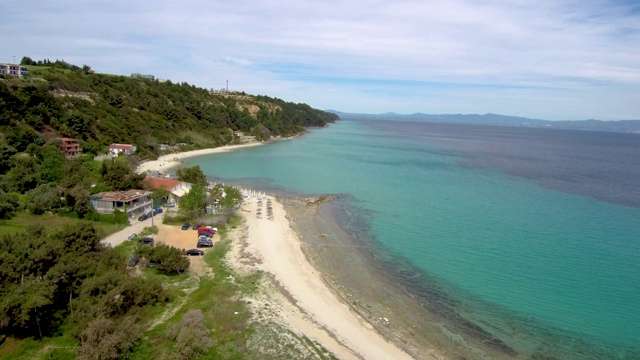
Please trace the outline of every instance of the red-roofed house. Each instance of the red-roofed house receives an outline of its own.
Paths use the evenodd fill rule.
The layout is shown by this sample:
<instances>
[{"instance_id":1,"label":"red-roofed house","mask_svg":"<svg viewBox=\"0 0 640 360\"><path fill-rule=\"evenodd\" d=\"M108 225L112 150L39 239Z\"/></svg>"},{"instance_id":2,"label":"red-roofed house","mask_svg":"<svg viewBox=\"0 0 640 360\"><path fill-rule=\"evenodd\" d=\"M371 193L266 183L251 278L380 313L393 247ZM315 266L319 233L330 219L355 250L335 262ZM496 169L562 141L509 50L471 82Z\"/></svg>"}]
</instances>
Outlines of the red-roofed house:
<instances>
[{"instance_id":1,"label":"red-roofed house","mask_svg":"<svg viewBox=\"0 0 640 360\"><path fill-rule=\"evenodd\" d=\"M79 142L75 139L69 138L57 138L60 142L59 147L65 157L69 159L77 157L81 155L81 151Z\"/></svg>"},{"instance_id":2,"label":"red-roofed house","mask_svg":"<svg viewBox=\"0 0 640 360\"><path fill-rule=\"evenodd\" d=\"M136 146L129 144L114 144L116 143L109 145L109 153L113 156L118 156L121 152L125 155L130 155L134 154L136 150Z\"/></svg>"},{"instance_id":3,"label":"red-roofed house","mask_svg":"<svg viewBox=\"0 0 640 360\"><path fill-rule=\"evenodd\" d=\"M145 177L144 182L148 188L156 190L162 188L170 192L169 199L165 199L171 202L178 203L179 199L184 195L190 191L192 184L185 182L177 180L151 177Z\"/></svg>"}]
</instances>

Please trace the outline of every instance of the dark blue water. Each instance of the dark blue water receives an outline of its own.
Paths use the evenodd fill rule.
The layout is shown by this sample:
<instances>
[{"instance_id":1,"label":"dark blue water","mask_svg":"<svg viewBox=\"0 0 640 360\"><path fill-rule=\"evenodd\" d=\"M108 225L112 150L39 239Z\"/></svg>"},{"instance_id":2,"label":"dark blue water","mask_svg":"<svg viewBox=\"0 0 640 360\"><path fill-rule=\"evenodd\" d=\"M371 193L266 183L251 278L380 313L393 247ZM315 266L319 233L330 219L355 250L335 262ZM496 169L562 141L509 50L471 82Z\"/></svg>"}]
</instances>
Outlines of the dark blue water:
<instances>
[{"instance_id":1,"label":"dark blue water","mask_svg":"<svg viewBox=\"0 0 640 360\"><path fill-rule=\"evenodd\" d=\"M261 187L279 188L304 193L345 193L354 200L348 205L364 214L367 235L389 254L387 268L408 267L418 274L406 274L408 287L418 293L424 288L417 275L424 274L453 299L459 316L476 324L521 354L541 354L563 358L634 358L640 355L640 330L640 193L638 189L640 142L639 135L542 129L385 121L348 120L328 128L315 130L300 139L225 154L193 159L191 163L200 165L207 175Z\"/></svg>"}]
</instances>

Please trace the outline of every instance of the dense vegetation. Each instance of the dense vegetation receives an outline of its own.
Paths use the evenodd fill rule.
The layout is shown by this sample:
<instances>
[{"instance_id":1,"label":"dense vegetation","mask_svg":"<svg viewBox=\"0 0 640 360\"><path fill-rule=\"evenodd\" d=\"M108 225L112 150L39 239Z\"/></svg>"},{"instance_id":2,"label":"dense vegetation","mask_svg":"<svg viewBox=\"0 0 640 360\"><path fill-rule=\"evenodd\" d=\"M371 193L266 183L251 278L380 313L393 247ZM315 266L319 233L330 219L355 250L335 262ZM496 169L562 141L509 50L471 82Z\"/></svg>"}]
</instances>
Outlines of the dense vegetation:
<instances>
[{"instance_id":1,"label":"dense vegetation","mask_svg":"<svg viewBox=\"0 0 640 360\"><path fill-rule=\"evenodd\" d=\"M29 75L21 79L7 77L0 79L0 130L2 143L20 152L25 150L29 144L41 142L50 137L69 137L79 139L84 152L96 154L105 152L109 143L128 143L138 146L138 153L144 157L152 157L160 152L160 144L181 144L195 148L220 146L238 141L233 131L241 131L260 140L266 140L273 136L290 136L304 132L307 127L324 125L337 120L337 115L310 108L307 104L295 104L263 96L249 96L237 93L218 93L188 84L92 73L86 65L82 68L59 61L36 62L25 57L22 62L26 64L41 64L49 66L29 66Z\"/></svg>"},{"instance_id":2,"label":"dense vegetation","mask_svg":"<svg viewBox=\"0 0 640 360\"><path fill-rule=\"evenodd\" d=\"M20 337L42 337L56 335L64 324L70 333L80 341L80 353L92 351L97 347L105 347L116 354L128 351L143 330L139 322L147 306L166 302L169 298L159 281L129 275L124 256L101 244L99 236L93 227L85 223L55 232L48 232L42 227L31 228L27 233L3 236L0 240L0 333ZM110 335L110 339L105 339L105 335Z\"/></svg>"},{"instance_id":3,"label":"dense vegetation","mask_svg":"<svg viewBox=\"0 0 640 360\"><path fill-rule=\"evenodd\" d=\"M156 157L161 151L160 143L185 149L219 146L239 141L236 131L255 136L256 140L266 140L273 136L290 136L305 131L308 126L322 126L337 119L336 115L313 109L306 104L294 104L263 96L249 96L242 94L221 94L187 84L93 73L88 65L80 67L61 61L36 61L24 56L21 63L29 66L29 74L23 78L0 77L0 219L6 219L22 209L38 214L54 211L67 213L80 218L108 219L93 212L88 201L91 194L103 191L141 188L142 176L132 172L136 160ZM130 143L137 146L137 155L132 159L117 159L103 163L91 160L94 154L105 153L110 143ZM57 137L69 137L78 139L86 156L73 160L66 159L59 150ZM185 180L202 184L204 176L195 181L189 173L184 173ZM126 222L121 216L108 221Z\"/></svg>"},{"instance_id":4,"label":"dense vegetation","mask_svg":"<svg viewBox=\"0 0 640 360\"><path fill-rule=\"evenodd\" d=\"M0 227L6 228L12 217L29 217L33 222L48 225L56 218L75 221L63 227L34 226L25 231L4 232L0 239L0 358L70 358L93 359L142 358L276 358L292 350L290 358L304 358L291 349L274 350L283 335L322 358L331 357L313 343L270 323L263 328L273 332L270 343L257 342L252 346L247 345L255 330L248 322L250 311L241 296L256 289L259 276L237 277L221 262L229 245L224 241L206 254L205 260L217 275L198 279L184 274L191 264L181 250L164 245L150 246L131 241L112 249L100 243L102 233L89 220L115 224L129 224L126 214L116 210L113 216L97 214L90 205L90 196L98 192L144 188L143 175L133 171L138 160L158 156L161 144L178 145L181 150L222 145L240 141L234 132L241 131L259 140L302 133L308 126L323 126L338 119L335 115L313 109L303 104L294 104L262 96L251 97L244 94L217 94L189 85L120 76L94 74L88 65L80 67L61 61L34 61L25 57L22 63L30 66L30 75L22 79L0 76ZM190 192L181 198L179 218L195 222L203 216L205 207L215 210L222 224L232 221L242 197L236 188L220 185L209 187L199 167L179 169L178 177L194 184ZM92 155L106 152L109 143L134 143L138 149L135 156L96 161ZM71 137L80 140L84 155L74 159L66 159L60 151L58 137ZM152 323L166 307L174 307L177 313ZM154 200L166 199L167 191L159 188L152 196ZM133 254L141 261L137 266L126 266Z\"/></svg>"}]
</instances>

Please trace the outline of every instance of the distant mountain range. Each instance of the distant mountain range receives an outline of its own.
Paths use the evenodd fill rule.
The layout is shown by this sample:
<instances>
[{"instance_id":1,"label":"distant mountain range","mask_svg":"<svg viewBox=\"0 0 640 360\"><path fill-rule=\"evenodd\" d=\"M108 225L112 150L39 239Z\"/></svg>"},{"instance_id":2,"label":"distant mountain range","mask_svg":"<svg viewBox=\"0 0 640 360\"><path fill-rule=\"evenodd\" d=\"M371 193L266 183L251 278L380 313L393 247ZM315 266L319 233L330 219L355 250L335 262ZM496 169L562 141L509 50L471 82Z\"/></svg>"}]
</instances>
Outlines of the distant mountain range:
<instances>
[{"instance_id":1,"label":"distant mountain range","mask_svg":"<svg viewBox=\"0 0 640 360\"><path fill-rule=\"evenodd\" d=\"M466 124L510 126L542 127L564 129L637 133L640 134L640 120L627 120L607 121L590 119L588 120L554 121L488 113L489 114L431 114L417 113L406 115L391 112L380 114L347 113L333 110L327 110L327 112L335 113L342 119L352 119L361 118L387 120L414 121L439 122Z\"/></svg>"}]
</instances>

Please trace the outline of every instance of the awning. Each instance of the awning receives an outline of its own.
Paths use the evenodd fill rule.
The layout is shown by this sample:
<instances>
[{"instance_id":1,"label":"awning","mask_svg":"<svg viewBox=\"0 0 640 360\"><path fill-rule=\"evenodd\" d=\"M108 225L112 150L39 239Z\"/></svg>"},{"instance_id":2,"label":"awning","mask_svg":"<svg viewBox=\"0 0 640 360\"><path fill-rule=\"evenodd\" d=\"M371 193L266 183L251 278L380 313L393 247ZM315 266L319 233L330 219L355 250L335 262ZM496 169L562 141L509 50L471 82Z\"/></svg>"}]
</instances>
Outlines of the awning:
<instances>
[{"instance_id":1,"label":"awning","mask_svg":"<svg viewBox=\"0 0 640 360\"><path fill-rule=\"evenodd\" d=\"M188 193L188 189L178 189L171 192L174 196L175 196L179 198L183 196Z\"/></svg>"}]
</instances>

